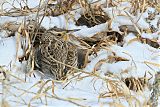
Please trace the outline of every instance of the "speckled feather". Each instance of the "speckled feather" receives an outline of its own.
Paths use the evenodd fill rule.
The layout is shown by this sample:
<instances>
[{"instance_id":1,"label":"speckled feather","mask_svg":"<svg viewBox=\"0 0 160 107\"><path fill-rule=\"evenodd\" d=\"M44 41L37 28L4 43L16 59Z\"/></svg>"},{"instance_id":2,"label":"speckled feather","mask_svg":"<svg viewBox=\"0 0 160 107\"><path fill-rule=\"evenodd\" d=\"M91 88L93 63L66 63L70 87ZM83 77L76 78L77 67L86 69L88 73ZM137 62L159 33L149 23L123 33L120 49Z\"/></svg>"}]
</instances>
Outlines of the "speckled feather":
<instances>
[{"instance_id":1,"label":"speckled feather","mask_svg":"<svg viewBox=\"0 0 160 107\"><path fill-rule=\"evenodd\" d=\"M63 40L63 35L59 33L60 34L55 33L51 31L47 31L40 39L40 44L35 50L35 62L36 68L45 74L46 74L53 78L53 79L60 80L65 78L67 72L68 72L72 69L63 65L66 64L75 67L77 67L77 50L76 46L69 42ZM56 61L58 61L65 64L60 64Z\"/></svg>"}]
</instances>

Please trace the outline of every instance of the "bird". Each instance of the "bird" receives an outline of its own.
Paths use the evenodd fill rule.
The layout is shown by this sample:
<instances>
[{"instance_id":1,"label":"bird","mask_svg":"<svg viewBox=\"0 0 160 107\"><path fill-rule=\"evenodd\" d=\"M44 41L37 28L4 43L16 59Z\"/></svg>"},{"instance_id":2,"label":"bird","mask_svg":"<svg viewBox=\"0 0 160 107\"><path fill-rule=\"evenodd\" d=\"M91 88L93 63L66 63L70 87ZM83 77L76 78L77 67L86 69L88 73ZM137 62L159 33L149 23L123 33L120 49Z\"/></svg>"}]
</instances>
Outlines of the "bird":
<instances>
[{"instance_id":1,"label":"bird","mask_svg":"<svg viewBox=\"0 0 160 107\"><path fill-rule=\"evenodd\" d=\"M48 30L44 32L44 33L40 38L39 36L39 41L40 41L39 45L35 47L34 52L34 59L35 65L34 69L39 71L43 73L46 77L52 78L56 80L62 80L66 79L66 75L69 73L73 73L74 71L74 67L77 67L78 56L77 51L78 50L76 45L70 41L69 40L71 39L68 39L69 35L69 34L62 32L58 32L54 30ZM70 67L71 65L72 67ZM70 66L67 66L68 65Z\"/></svg>"}]
</instances>

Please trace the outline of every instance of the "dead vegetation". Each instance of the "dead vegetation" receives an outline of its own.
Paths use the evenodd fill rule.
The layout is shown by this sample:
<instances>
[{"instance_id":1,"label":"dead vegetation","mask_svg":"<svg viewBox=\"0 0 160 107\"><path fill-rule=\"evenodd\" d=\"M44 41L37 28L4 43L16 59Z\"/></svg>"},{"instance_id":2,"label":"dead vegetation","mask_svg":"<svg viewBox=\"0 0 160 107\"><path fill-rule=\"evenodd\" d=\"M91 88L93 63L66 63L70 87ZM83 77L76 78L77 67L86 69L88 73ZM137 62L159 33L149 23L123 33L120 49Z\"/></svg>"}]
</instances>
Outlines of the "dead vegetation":
<instances>
[{"instance_id":1,"label":"dead vegetation","mask_svg":"<svg viewBox=\"0 0 160 107\"><path fill-rule=\"evenodd\" d=\"M133 78L135 77L127 78L120 79L112 74L109 75L107 74L103 77L97 73L99 69L103 63L116 63L122 61L129 61L131 60L116 55L109 46L116 45L123 47L124 40L125 34L133 33L138 37L129 41L129 43L136 41L147 44L155 48L159 48L159 44L156 42L157 38L153 39L144 38L140 35L143 30L141 31L140 27L135 22L134 25L125 25L119 27L120 31L115 31L111 29L107 29L106 31L96 33L96 34L91 37L79 38L73 35L70 39L74 41L78 41L79 45L78 62L78 67L74 67L58 61L56 62L59 63L75 70L77 72L72 72L66 75L68 77L61 81L53 80L43 81L41 80L28 89L24 90L18 89L24 92L20 96L24 94L31 93L30 89L40 84L39 90L33 94L35 95L30 101L28 105L30 107L33 101L38 99L42 100L41 97L45 97L45 99L50 98L59 99L57 100L67 101L74 104L78 106L84 106L74 101L74 98L66 99L56 96L55 89L55 83L59 82L65 84L64 88L74 80L79 81L83 79L83 78L92 77L97 79L101 79L105 84L106 91L99 94L99 99L108 97L113 98L125 98L130 105L132 105L131 101L135 100L138 107L142 106L147 107L147 103L141 104L139 100L135 97L131 95L131 91L136 92L140 91L144 91L144 88L148 86L148 80L146 77L140 78ZM25 20L21 23L12 22L8 22L2 25L1 30L5 30L9 33L8 37L14 36L17 34L16 40L17 40L16 50L18 54L18 50L20 45L24 52L23 56L19 56L15 54L20 63L26 60L28 63L26 70L28 75L34 75L34 70L35 64L34 55L33 55L35 47L39 46L40 42L40 39L46 31L46 29L41 24L43 17L48 16L53 16L53 17L65 14L69 14L69 12L78 9L74 7L78 6L84 9L83 13L79 19L75 21L77 26L81 26L85 25L90 28L103 23L111 23L112 19L104 12L101 6L94 5L99 1L94 3L90 3L85 0L68 0L70 1L65 0L62 2L61 0L54 4L49 0L49 2L45 4L46 3L41 4L42 0L41 0L39 7L29 8L27 5L23 7L19 8L13 7L10 11L5 11L0 12L0 16L7 16L14 17L23 16L27 16L31 14L37 14L36 20ZM158 12L160 7L156 5L158 2L157 0L153 0L153 2L146 0L139 0L137 1L133 0L128 2L130 2L132 6L130 14L136 15L139 10L141 14L145 11L147 6L151 6L155 7ZM89 56L93 55L97 56L97 53L102 49L104 49L113 53L105 59L98 62L95 66L93 72L88 72L81 69L81 68L85 68L90 61ZM60 34L68 34L72 32L78 31L80 29L75 29L71 30L56 28L55 27L47 30L54 30L56 32L60 32ZM117 7L115 6L122 1L117 0L117 2L110 0L105 4L107 8L108 7ZM119 107L124 105L120 103L115 102L109 104L112 106ZM8 73L4 70L2 71L0 66L0 73L4 75L4 78L7 78ZM154 15L150 15L148 20L152 20L154 17ZM52 89L52 95L47 93ZM49 81L53 85L48 86ZM88 76L81 76L82 73ZM24 41L21 41L21 38L24 38ZM42 18L40 19L37 18L42 16ZM16 76L15 78L19 80ZM8 2L2 3L4 4ZM153 29L149 29L150 31ZM45 75L45 73L42 74ZM46 103L47 106L47 100Z\"/></svg>"}]
</instances>

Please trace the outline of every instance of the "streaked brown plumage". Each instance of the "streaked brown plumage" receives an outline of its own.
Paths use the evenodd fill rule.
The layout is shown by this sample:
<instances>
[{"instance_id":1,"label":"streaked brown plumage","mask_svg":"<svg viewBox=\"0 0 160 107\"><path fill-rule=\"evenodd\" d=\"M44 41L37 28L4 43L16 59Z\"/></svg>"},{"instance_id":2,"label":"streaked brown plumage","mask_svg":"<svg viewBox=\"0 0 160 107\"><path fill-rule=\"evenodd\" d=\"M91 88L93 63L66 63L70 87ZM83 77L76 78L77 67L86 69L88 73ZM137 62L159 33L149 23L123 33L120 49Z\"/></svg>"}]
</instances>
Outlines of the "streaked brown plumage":
<instances>
[{"instance_id":1,"label":"streaked brown plumage","mask_svg":"<svg viewBox=\"0 0 160 107\"><path fill-rule=\"evenodd\" d=\"M77 49L76 45L73 44L64 39L66 38L65 36L69 34L62 34L61 32L57 32L49 30L50 31L46 31L40 38L40 44L39 46L35 48L35 55L34 53L35 59L35 69L37 69L42 72L48 77L50 77L57 80L62 80L66 78L66 74L73 69L64 65L65 64L75 67L77 67L77 59L78 61L77 53Z\"/></svg>"}]
</instances>

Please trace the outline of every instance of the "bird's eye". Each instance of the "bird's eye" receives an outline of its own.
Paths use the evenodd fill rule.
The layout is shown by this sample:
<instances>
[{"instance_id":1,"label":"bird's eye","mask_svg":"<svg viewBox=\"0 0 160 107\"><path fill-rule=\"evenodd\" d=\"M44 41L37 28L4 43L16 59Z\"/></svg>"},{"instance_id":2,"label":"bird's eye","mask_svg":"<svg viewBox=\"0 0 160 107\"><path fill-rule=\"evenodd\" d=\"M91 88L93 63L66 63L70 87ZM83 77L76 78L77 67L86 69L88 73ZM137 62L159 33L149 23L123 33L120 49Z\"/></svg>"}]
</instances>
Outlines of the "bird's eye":
<instances>
[{"instance_id":1,"label":"bird's eye","mask_svg":"<svg viewBox=\"0 0 160 107\"><path fill-rule=\"evenodd\" d=\"M60 32L57 36L61 36Z\"/></svg>"}]
</instances>

